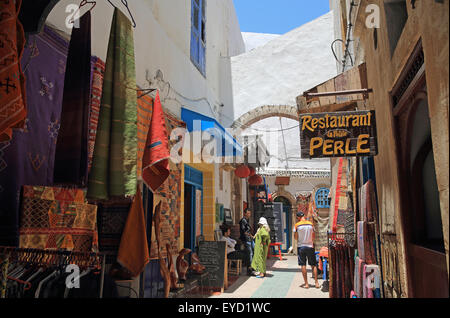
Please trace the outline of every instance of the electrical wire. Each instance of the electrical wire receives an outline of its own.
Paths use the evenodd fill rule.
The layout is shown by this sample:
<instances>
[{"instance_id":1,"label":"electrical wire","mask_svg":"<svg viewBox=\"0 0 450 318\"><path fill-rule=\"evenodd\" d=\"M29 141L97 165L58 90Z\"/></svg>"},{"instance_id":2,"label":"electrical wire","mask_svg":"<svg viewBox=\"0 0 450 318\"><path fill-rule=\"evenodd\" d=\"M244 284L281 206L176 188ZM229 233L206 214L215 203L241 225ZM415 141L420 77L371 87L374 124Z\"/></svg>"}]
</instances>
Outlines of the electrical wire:
<instances>
[{"instance_id":1,"label":"electrical wire","mask_svg":"<svg viewBox=\"0 0 450 318\"><path fill-rule=\"evenodd\" d=\"M236 120L222 113L218 115L207 98L205 97L193 99L185 96L172 87L170 83L160 78L156 79L168 87L166 96L160 100L163 102L169 100L175 101L182 106L184 104L177 99L169 97L171 91L173 92L184 100L192 102L198 102L205 101L208 105L211 111L214 118L219 122L218 116L221 116L233 122L236 122ZM301 125L299 124L285 129L273 130L269 130L254 128L249 125L243 124L237 122L238 128L243 128L243 130L247 129L251 129L256 131L269 133L272 132L281 132L297 128ZM215 105L222 107L223 104L219 104L216 100Z\"/></svg>"}]
</instances>

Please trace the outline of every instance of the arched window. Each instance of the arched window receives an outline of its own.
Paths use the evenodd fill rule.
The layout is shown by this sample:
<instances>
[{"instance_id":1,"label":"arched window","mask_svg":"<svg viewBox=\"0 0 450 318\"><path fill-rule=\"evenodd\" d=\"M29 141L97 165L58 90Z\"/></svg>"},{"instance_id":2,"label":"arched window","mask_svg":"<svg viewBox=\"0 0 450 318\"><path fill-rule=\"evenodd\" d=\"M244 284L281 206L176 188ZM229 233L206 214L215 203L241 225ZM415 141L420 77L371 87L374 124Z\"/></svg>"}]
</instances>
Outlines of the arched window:
<instances>
[{"instance_id":1,"label":"arched window","mask_svg":"<svg viewBox=\"0 0 450 318\"><path fill-rule=\"evenodd\" d=\"M330 198L328 197L329 193L330 190L327 188L321 188L317 190L315 195L316 207L319 208L329 208L330 206Z\"/></svg>"}]
</instances>

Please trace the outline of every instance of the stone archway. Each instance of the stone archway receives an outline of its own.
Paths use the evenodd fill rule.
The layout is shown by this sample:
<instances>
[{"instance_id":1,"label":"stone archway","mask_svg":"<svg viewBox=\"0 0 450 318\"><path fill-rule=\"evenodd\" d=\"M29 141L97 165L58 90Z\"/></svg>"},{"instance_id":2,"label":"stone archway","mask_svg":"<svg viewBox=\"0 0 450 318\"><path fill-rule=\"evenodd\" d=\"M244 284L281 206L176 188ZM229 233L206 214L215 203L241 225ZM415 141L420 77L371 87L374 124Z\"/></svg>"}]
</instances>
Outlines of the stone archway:
<instances>
[{"instance_id":1,"label":"stone archway","mask_svg":"<svg viewBox=\"0 0 450 318\"><path fill-rule=\"evenodd\" d=\"M231 126L234 129L238 128L243 127L244 131L249 126L261 120L271 117L282 117L291 119L299 121L298 111L296 106L282 105L264 105L251 110L238 118Z\"/></svg>"}]
</instances>

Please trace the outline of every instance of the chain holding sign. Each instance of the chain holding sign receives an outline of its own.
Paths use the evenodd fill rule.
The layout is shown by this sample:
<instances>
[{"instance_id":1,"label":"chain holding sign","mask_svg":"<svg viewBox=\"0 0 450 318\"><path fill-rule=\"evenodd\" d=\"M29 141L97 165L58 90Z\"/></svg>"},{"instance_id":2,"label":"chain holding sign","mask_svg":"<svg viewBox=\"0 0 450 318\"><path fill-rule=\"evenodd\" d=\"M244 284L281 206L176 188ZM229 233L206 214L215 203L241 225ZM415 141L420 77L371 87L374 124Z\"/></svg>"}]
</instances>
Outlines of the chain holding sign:
<instances>
[{"instance_id":1,"label":"chain holding sign","mask_svg":"<svg viewBox=\"0 0 450 318\"><path fill-rule=\"evenodd\" d=\"M304 114L300 115L300 132L301 154L302 158L349 157L360 156L373 156L377 155L378 151L376 135L376 128L375 111L347 111L344 112Z\"/></svg>"}]
</instances>

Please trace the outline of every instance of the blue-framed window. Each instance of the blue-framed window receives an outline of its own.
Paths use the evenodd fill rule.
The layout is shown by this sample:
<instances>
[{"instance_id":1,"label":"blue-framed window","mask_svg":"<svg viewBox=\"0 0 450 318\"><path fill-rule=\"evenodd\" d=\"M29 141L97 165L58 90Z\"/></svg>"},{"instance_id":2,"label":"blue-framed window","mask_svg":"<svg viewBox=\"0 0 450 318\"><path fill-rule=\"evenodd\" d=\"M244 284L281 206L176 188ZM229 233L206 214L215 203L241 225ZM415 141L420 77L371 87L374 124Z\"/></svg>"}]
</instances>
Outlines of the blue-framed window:
<instances>
[{"instance_id":1,"label":"blue-framed window","mask_svg":"<svg viewBox=\"0 0 450 318\"><path fill-rule=\"evenodd\" d=\"M205 62L206 40L205 28L206 26L206 12L205 10L206 0L191 0L191 5L192 9L191 14L191 60L200 72L205 76Z\"/></svg>"},{"instance_id":2,"label":"blue-framed window","mask_svg":"<svg viewBox=\"0 0 450 318\"><path fill-rule=\"evenodd\" d=\"M330 206L330 204L331 198L328 197L329 195L330 190L327 188L321 188L317 190L315 196L316 207L319 208L329 208Z\"/></svg>"}]
</instances>

